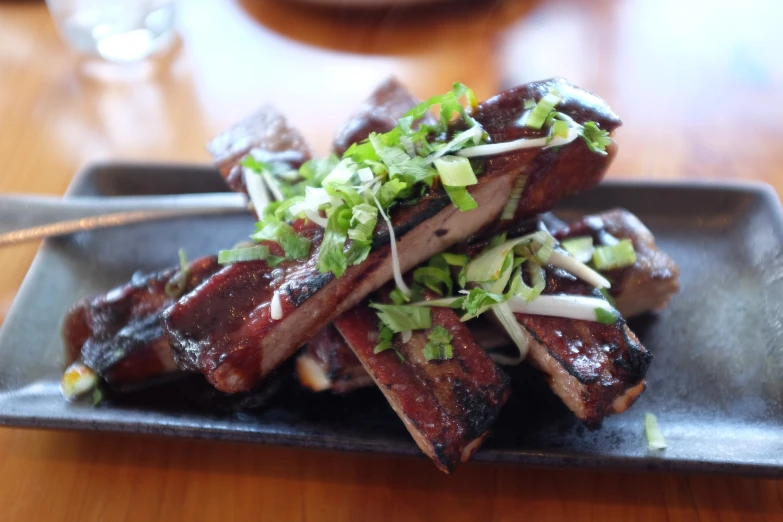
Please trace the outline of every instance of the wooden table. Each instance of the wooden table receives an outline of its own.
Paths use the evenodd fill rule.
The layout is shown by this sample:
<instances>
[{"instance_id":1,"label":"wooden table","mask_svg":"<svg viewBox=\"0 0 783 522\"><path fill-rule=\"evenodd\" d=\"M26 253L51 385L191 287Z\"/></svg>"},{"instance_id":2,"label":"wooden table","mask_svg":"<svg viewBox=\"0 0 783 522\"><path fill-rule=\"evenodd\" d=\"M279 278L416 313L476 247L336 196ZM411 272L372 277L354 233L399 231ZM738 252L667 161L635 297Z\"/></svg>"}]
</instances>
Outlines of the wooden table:
<instances>
[{"instance_id":1,"label":"wooden table","mask_svg":"<svg viewBox=\"0 0 783 522\"><path fill-rule=\"evenodd\" d=\"M621 150L610 176L669 178L741 178L767 181L783 195L783 114L782 3L776 0L743 2L663 0L576 0L483 2L412 12L399 9L379 13L325 12L290 6L288 2L189 0L181 4L181 41L170 55L149 68L132 68L110 83L82 74L79 59L60 42L42 2L5 2L0 9L0 192L62 193L79 167L90 161L116 159L207 162L206 140L261 103L272 101L303 130L318 152L327 151L333 129L382 78L395 73L420 96L441 92L458 79L474 87L480 99L512 84L559 74L603 95L627 122L617 135ZM447 478L425 460L395 459L246 445L82 433L57 433L4 429L0 431L0 520L345 520L557 520L767 520L783 518L783 481L717 476L612 473L595 471L541 470L472 464ZM0 251L0 318L5 316L38 246L24 245Z\"/></svg>"}]
</instances>

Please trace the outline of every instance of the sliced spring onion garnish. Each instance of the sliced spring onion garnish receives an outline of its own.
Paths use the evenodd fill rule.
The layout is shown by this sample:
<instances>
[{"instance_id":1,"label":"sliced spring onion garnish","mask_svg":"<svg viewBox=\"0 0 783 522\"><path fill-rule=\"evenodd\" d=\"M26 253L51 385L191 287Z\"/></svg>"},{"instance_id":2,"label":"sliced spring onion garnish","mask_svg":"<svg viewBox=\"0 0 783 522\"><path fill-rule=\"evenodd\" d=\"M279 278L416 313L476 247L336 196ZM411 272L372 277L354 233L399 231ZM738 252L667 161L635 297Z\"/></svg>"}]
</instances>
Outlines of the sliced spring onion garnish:
<instances>
[{"instance_id":1,"label":"sliced spring onion garnish","mask_svg":"<svg viewBox=\"0 0 783 522\"><path fill-rule=\"evenodd\" d=\"M609 312L602 308L596 308L595 311L596 322L603 324L610 325L615 323L620 317L619 313L615 311Z\"/></svg>"},{"instance_id":2,"label":"sliced spring onion garnish","mask_svg":"<svg viewBox=\"0 0 783 522\"><path fill-rule=\"evenodd\" d=\"M415 302L408 305L408 306L425 307L450 307L457 301L462 299L462 297L448 297L446 298L434 299L422 301Z\"/></svg>"},{"instance_id":3,"label":"sliced spring onion garnish","mask_svg":"<svg viewBox=\"0 0 783 522\"><path fill-rule=\"evenodd\" d=\"M411 340L412 336L412 330L407 330L400 333L400 341L401 339L402 343L407 343Z\"/></svg>"},{"instance_id":4,"label":"sliced spring onion garnish","mask_svg":"<svg viewBox=\"0 0 783 522\"><path fill-rule=\"evenodd\" d=\"M394 279L397 287L405 296L410 296L412 292L403 279L398 254L395 234L393 226L389 218L383 209L377 197L373 193L373 198L378 208L380 214L386 223L389 235L392 258Z\"/></svg>"},{"instance_id":5,"label":"sliced spring onion garnish","mask_svg":"<svg viewBox=\"0 0 783 522\"><path fill-rule=\"evenodd\" d=\"M269 247L262 245L245 248L239 248L228 250L221 250L218 254L218 264L227 264L237 262L243 262L268 259L270 252Z\"/></svg>"},{"instance_id":6,"label":"sliced spring onion garnish","mask_svg":"<svg viewBox=\"0 0 783 522\"><path fill-rule=\"evenodd\" d=\"M394 333L400 333L409 330L419 330L430 328L432 324L431 311L425 307L418 307L410 305L399 305L371 303L370 306L378 310L377 314L382 323Z\"/></svg>"},{"instance_id":7,"label":"sliced spring onion garnish","mask_svg":"<svg viewBox=\"0 0 783 522\"><path fill-rule=\"evenodd\" d=\"M282 201L286 198L281 191L280 186L278 182L274 177L272 173L268 170L264 169L261 173L261 176L265 183L269 192L276 201Z\"/></svg>"},{"instance_id":8,"label":"sliced spring onion garnish","mask_svg":"<svg viewBox=\"0 0 783 522\"><path fill-rule=\"evenodd\" d=\"M468 158L451 155L436 159L434 163L443 184L452 187L463 187L477 184L478 181Z\"/></svg>"},{"instance_id":9,"label":"sliced spring onion garnish","mask_svg":"<svg viewBox=\"0 0 783 522\"><path fill-rule=\"evenodd\" d=\"M429 163L433 162L444 155L454 150L471 140L476 145L480 143L483 133L482 128L476 125L468 129L459 133L451 140L436 152L426 158L426 162Z\"/></svg>"},{"instance_id":10,"label":"sliced spring onion garnish","mask_svg":"<svg viewBox=\"0 0 783 522\"><path fill-rule=\"evenodd\" d=\"M562 101L562 97L552 91L541 98L531 111L526 120L526 126L536 129L541 129L549 114L560 101Z\"/></svg>"},{"instance_id":11,"label":"sliced spring onion garnish","mask_svg":"<svg viewBox=\"0 0 783 522\"><path fill-rule=\"evenodd\" d=\"M78 361L71 364L65 371L62 377L60 385L60 391L62 395L66 400L71 401L94 390L97 387L99 380L97 373L82 363Z\"/></svg>"},{"instance_id":12,"label":"sliced spring onion garnish","mask_svg":"<svg viewBox=\"0 0 783 522\"><path fill-rule=\"evenodd\" d=\"M545 287L545 273L542 266L530 260L527 264L527 271L531 281L532 287L527 286L521 278L518 282L518 286L515 291L516 295L525 301L529 302L538 297L543 291Z\"/></svg>"},{"instance_id":13,"label":"sliced spring onion garnish","mask_svg":"<svg viewBox=\"0 0 783 522\"><path fill-rule=\"evenodd\" d=\"M525 333L513 313L507 302L495 305L491 308L491 312L495 318L505 330L518 349L519 351L519 356L513 359L500 355L503 361L495 361L502 364L511 365L517 365L523 361L526 357L528 352L528 342Z\"/></svg>"},{"instance_id":14,"label":"sliced spring onion garnish","mask_svg":"<svg viewBox=\"0 0 783 522\"><path fill-rule=\"evenodd\" d=\"M477 208L478 204L472 197L465 187L452 187L444 185L444 189L454 205L461 211L465 212Z\"/></svg>"},{"instance_id":15,"label":"sliced spring onion garnish","mask_svg":"<svg viewBox=\"0 0 783 522\"><path fill-rule=\"evenodd\" d=\"M596 247L592 257L594 266L599 270L610 270L633 265L636 261L636 256L633 243L630 239L622 239L616 244L609 246L600 246Z\"/></svg>"},{"instance_id":16,"label":"sliced spring onion garnish","mask_svg":"<svg viewBox=\"0 0 783 522\"><path fill-rule=\"evenodd\" d=\"M596 309L600 308L610 314L619 314L609 303L602 299L592 297L571 295L540 295L529 303L517 296L512 298L507 302L512 312L522 314L541 315L597 322Z\"/></svg>"},{"instance_id":17,"label":"sliced spring onion garnish","mask_svg":"<svg viewBox=\"0 0 783 522\"><path fill-rule=\"evenodd\" d=\"M648 445L648 450L662 450L667 448L667 444L660 429L656 416L649 412L645 413L644 430Z\"/></svg>"},{"instance_id":18,"label":"sliced spring onion garnish","mask_svg":"<svg viewBox=\"0 0 783 522\"><path fill-rule=\"evenodd\" d=\"M374 179L374 175L372 171L369 167L364 167L366 168L358 169L356 173L359 179L362 183L366 183Z\"/></svg>"},{"instance_id":19,"label":"sliced spring onion garnish","mask_svg":"<svg viewBox=\"0 0 783 522\"><path fill-rule=\"evenodd\" d=\"M521 196L527 181L527 174L519 174L516 179L509 198L505 206L501 215L501 220L509 220L515 217Z\"/></svg>"},{"instance_id":20,"label":"sliced spring onion garnish","mask_svg":"<svg viewBox=\"0 0 783 522\"><path fill-rule=\"evenodd\" d=\"M463 149L457 152L456 155L466 157L473 157L490 156L507 153L517 150L533 148L548 148L565 145L573 141L579 137L579 130L571 127L566 138L556 136L551 139L549 137L535 138L524 138L508 142L480 145Z\"/></svg>"},{"instance_id":21,"label":"sliced spring onion garnish","mask_svg":"<svg viewBox=\"0 0 783 522\"><path fill-rule=\"evenodd\" d=\"M610 282L600 274L586 265L578 261L574 258L568 255L558 251L553 251L549 259L549 263L557 267L567 271L576 277L598 288L611 288Z\"/></svg>"},{"instance_id":22,"label":"sliced spring onion garnish","mask_svg":"<svg viewBox=\"0 0 783 522\"><path fill-rule=\"evenodd\" d=\"M280 296L278 291L275 291L270 305L270 315L273 320L278 320L282 319L283 315L282 305Z\"/></svg>"},{"instance_id":23,"label":"sliced spring onion garnish","mask_svg":"<svg viewBox=\"0 0 783 522\"><path fill-rule=\"evenodd\" d=\"M253 171L247 167L242 167L242 173L243 179L254 211L260 220L261 219L265 208L271 201L265 184L261 175Z\"/></svg>"},{"instance_id":24,"label":"sliced spring onion garnish","mask_svg":"<svg viewBox=\"0 0 783 522\"><path fill-rule=\"evenodd\" d=\"M307 207L304 211L305 216L311 221L315 223L325 229L328 223L328 219L321 216L319 211Z\"/></svg>"},{"instance_id":25,"label":"sliced spring onion garnish","mask_svg":"<svg viewBox=\"0 0 783 522\"><path fill-rule=\"evenodd\" d=\"M576 260L582 263L587 263L591 261L594 249L593 242L593 238L590 236L580 236L567 239L561 241L561 247L565 249Z\"/></svg>"},{"instance_id":26,"label":"sliced spring onion garnish","mask_svg":"<svg viewBox=\"0 0 783 522\"><path fill-rule=\"evenodd\" d=\"M471 282L485 282L496 281L501 275L509 253L518 245L528 244L532 243L539 237L538 233L534 233L507 241L486 250L480 254L467 265L466 272L466 281Z\"/></svg>"},{"instance_id":27,"label":"sliced spring onion garnish","mask_svg":"<svg viewBox=\"0 0 783 522\"><path fill-rule=\"evenodd\" d=\"M561 120L557 120L553 122L552 129L552 136L555 137L567 138L568 136L569 126L567 122Z\"/></svg>"}]
</instances>

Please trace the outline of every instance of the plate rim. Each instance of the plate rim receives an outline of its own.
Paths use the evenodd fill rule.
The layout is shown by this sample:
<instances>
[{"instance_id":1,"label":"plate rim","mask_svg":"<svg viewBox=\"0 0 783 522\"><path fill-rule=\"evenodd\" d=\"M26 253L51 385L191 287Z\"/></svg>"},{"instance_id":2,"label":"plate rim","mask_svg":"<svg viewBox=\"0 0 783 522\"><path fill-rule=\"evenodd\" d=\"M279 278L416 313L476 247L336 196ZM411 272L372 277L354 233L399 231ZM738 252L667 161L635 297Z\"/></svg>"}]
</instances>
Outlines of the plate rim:
<instances>
[{"instance_id":1,"label":"plate rim","mask_svg":"<svg viewBox=\"0 0 783 522\"><path fill-rule=\"evenodd\" d=\"M102 418L88 420L50 415L19 413L0 410L0 426L24 428L119 433L147 436L181 437L231 442L238 442L310 449L343 451L388 456L423 456L415 446L386 445L380 449L375 441L364 441L358 437L324 436L314 438L282 433L225 430L221 423L204 426L199 424L197 419L187 418L179 419L178 424L141 422L134 424ZM701 458L693 459L684 458L664 459L651 454L639 456L598 455L574 452L554 455L535 450L487 448L475 454L472 461L485 463L557 468L585 468L669 472L727 473L767 477L783 477L783 466L768 463L713 461ZM762 197L766 206L772 210L774 220L783 228L783 204L776 191L769 183L756 180L724 179L717 180L680 178L670 179L658 179L650 177L612 177L603 180L598 186L643 189L722 190L756 195ZM72 198L76 188L89 173L102 169L125 169L196 170L217 172L213 167L199 163L111 161L89 163L78 170L62 197ZM51 240L44 240L37 251L8 311L0 331L24 311L19 309L17 296L24 294L34 272L51 246Z\"/></svg>"}]
</instances>

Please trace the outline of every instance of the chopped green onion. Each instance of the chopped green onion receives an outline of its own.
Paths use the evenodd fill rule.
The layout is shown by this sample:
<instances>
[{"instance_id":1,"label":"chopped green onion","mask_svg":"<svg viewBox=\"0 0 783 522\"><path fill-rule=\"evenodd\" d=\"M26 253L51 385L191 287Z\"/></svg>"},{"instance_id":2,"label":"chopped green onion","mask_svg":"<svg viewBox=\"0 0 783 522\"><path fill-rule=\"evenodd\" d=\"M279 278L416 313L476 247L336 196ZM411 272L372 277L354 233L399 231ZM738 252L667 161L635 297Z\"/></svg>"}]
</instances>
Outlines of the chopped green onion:
<instances>
[{"instance_id":1,"label":"chopped green onion","mask_svg":"<svg viewBox=\"0 0 783 522\"><path fill-rule=\"evenodd\" d=\"M509 220L515 217L521 196L527 182L527 175L521 174L516 178L510 194L510 196L505 206L501 215L501 220Z\"/></svg>"},{"instance_id":2,"label":"chopped green onion","mask_svg":"<svg viewBox=\"0 0 783 522\"><path fill-rule=\"evenodd\" d=\"M553 121L552 132L552 136L555 137L567 138L568 136L569 126L567 122L561 120Z\"/></svg>"},{"instance_id":3,"label":"chopped green onion","mask_svg":"<svg viewBox=\"0 0 783 522\"><path fill-rule=\"evenodd\" d=\"M461 267L466 265L469 261L469 257L464 254L457 254L444 252L440 254L446 262L448 264L452 266L457 266Z\"/></svg>"},{"instance_id":4,"label":"chopped green onion","mask_svg":"<svg viewBox=\"0 0 783 522\"><path fill-rule=\"evenodd\" d=\"M534 129L541 129L549 114L562 99L561 97L551 91L543 97L530 112L525 123L526 126Z\"/></svg>"},{"instance_id":5,"label":"chopped green onion","mask_svg":"<svg viewBox=\"0 0 783 522\"><path fill-rule=\"evenodd\" d=\"M453 284L449 272L445 270L436 267L428 266L426 267L420 267L414 270L413 275L413 280L418 283L422 284L439 295L444 295L444 289L446 295L450 295L453 290Z\"/></svg>"},{"instance_id":6,"label":"chopped green onion","mask_svg":"<svg viewBox=\"0 0 783 522\"><path fill-rule=\"evenodd\" d=\"M355 241L363 241L368 242L372 241L372 235L377 222L378 210L376 206L364 203L353 206L352 210L352 216L349 224L354 227L347 232L349 238Z\"/></svg>"},{"instance_id":7,"label":"chopped green onion","mask_svg":"<svg viewBox=\"0 0 783 522\"><path fill-rule=\"evenodd\" d=\"M584 124L584 125L580 130L580 134L583 138L591 151L601 155L607 155L606 146L611 145L611 140L609 136L609 132L600 129L597 123L591 121Z\"/></svg>"},{"instance_id":8,"label":"chopped green onion","mask_svg":"<svg viewBox=\"0 0 783 522\"><path fill-rule=\"evenodd\" d=\"M309 239L299 236L289 224L272 216L265 216L264 219L256 224L256 232L250 236L254 241L259 242L267 240L277 242L282 248L286 255L286 259L301 259L309 255L311 244Z\"/></svg>"},{"instance_id":9,"label":"chopped green onion","mask_svg":"<svg viewBox=\"0 0 783 522\"><path fill-rule=\"evenodd\" d=\"M523 104L523 108L526 110L530 110L535 108L536 104L535 100L531 99L525 99Z\"/></svg>"},{"instance_id":10,"label":"chopped green onion","mask_svg":"<svg viewBox=\"0 0 783 522\"><path fill-rule=\"evenodd\" d=\"M388 349L392 348L392 339L394 332L385 325L381 325L379 333L379 343L374 349L374 353L377 354L382 352Z\"/></svg>"},{"instance_id":11,"label":"chopped green onion","mask_svg":"<svg viewBox=\"0 0 783 522\"><path fill-rule=\"evenodd\" d=\"M375 303L371 303L370 306L378 310L377 314L382 323L384 324L395 333L399 333L409 330L419 330L431 327L432 322L430 309L426 307L422 307L409 305L387 305Z\"/></svg>"},{"instance_id":12,"label":"chopped green onion","mask_svg":"<svg viewBox=\"0 0 783 522\"><path fill-rule=\"evenodd\" d=\"M614 307L616 307L616 302L614 298L609 292L606 288L599 288L599 291L610 304Z\"/></svg>"},{"instance_id":13,"label":"chopped green onion","mask_svg":"<svg viewBox=\"0 0 783 522\"><path fill-rule=\"evenodd\" d=\"M527 286L520 276L515 294L525 301L529 302L538 297L542 293L545 288L545 273L542 266L530 260L527 265L527 270L531 281L532 287Z\"/></svg>"},{"instance_id":14,"label":"chopped green onion","mask_svg":"<svg viewBox=\"0 0 783 522\"><path fill-rule=\"evenodd\" d=\"M438 360L445 360L453 358L453 346L450 344L453 337L446 328L440 325L436 325L431 331L428 336L428 341L423 349L423 355L427 361Z\"/></svg>"},{"instance_id":15,"label":"chopped green onion","mask_svg":"<svg viewBox=\"0 0 783 522\"><path fill-rule=\"evenodd\" d=\"M329 217L320 248L317 263L317 267L321 273L333 272L335 277L339 277L344 273L347 268L348 262L344 250L345 243L347 239L347 230L340 226L340 222L338 218L339 212L335 212Z\"/></svg>"},{"instance_id":16,"label":"chopped green onion","mask_svg":"<svg viewBox=\"0 0 783 522\"><path fill-rule=\"evenodd\" d=\"M497 304L491 307L491 312L504 329L516 346L519 352L519 356L513 359L502 357L505 363L511 365L517 365L523 361L526 357L528 352L528 342L525 333L510 308L507 302Z\"/></svg>"},{"instance_id":17,"label":"chopped green onion","mask_svg":"<svg viewBox=\"0 0 783 522\"><path fill-rule=\"evenodd\" d=\"M619 313L615 311L609 311L604 308L595 308L596 321L602 324L609 325L614 324L620 317Z\"/></svg>"},{"instance_id":18,"label":"chopped green onion","mask_svg":"<svg viewBox=\"0 0 783 522\"><path fill-rule=\"evenodd\" d=\"M190 275L190 270L187 259L185 250L181 248L178 250L179 266L179 272L169 279L164 288L166 295L174 299L181 297L186 289Z\"/></svg>"},{"instance_id":19,"label":"chopped green onion","mask_svg":"<svg viewBox=\"0 0 783 522\"><path fill-rule=\"evenodd\" d=\"M470 290L462 303L462 307L467 313L461 318L462 322L477 317L492 306L499 303L503 303L506 299L504 295L490 292L480 287L475 287Z\"/></svg>"},{"instance_id":20,"label":"chopped green onion","mask_svg":"<svg viewBox=\"0 0 783 522\"><path fill-rule=\"evenodd\" d=\"M626 267L633 265L636 261L636 256L633 243L630 239L623 239L613 245L596 247L592 259L593 263L596 269L602 271Z\"/></svg>"},{"instance_id":21,"label":"chopped green onion","mask_svg":"<svg viewBox=\"0 0 783 522\"><path fill-rule=\"evenodd\" d=\"M568 253L578 261L582 263L590 262L594 251L593 238L589 236L579 236L561 241L561 247L565 249Z\"/></svg>"},{"instance_id":22,"label":"chopped green onion","mask_svg":"<svg viewBox=\"0 0 783 522\"><path fill-rule=\"evenodd\" d=\"M549 263L557 267L567 271L578 278L598 288L610 288L611 284L606 278L585 264L578 261L574 258L560 251L555 251L550 255Z\"/></svg>"},{"instance_id":23,"label":"chopped green onion","mask_svg":"<svg viewBox=\"0 0 783 522\"><path fill-rule=\"evenodd\" d=\"M264 260L268 258L270 253L269 247L262 245L246 248L240 248L228 250L221 250L218 254L218 264L227 264L237 262L243 262L260 260Z\"/></svg>"},{"instance_id":24,"label":"chopped green onion","mask_svg":"<svg viewBox=\"0 0 783 522\"><path fill-rule=\"evenodd\" d=\"M456 156L446 156L433 161L443 184L450 187L463 187L477 184L477 179L469 161L467 158Z\"/></svg>"},{"instance_id":25,"label":"chopped green onion","mask_svg":"<svg viewBox=\"0 0 783 522\"><path fill-rule=\"evenodd\" d=\"M390 293L389 297L395 305L402 305L408 303L411 299L403 293L400 289L396 288Z\"/></svg>"},{"instance_id":26,"label":"chopped green onion","mask_svg":"<svg viewBox=\"0 0 783 522\"><path fill-rule=\"evenodd\" d=\"M507 261L507 257L512 250L519 245L530 245L538 238L544 237L536 233L505 241L495 246L495 239L490 243L490 247L475 258L467 265L466 274L466 280L469 282L488 282L495 281L502 275L502 271Z\"/></svg>"},{"instance_id":27,"label":"chopped green onion","mask_svg":"<svg viewBox=\"0 0 783 522\"><path fill-rule=\"evenodd\" d=\"M454 205L462 212L472 210L478 207L478 205L472 197L465 187L456 187L444 186L444 189Z\"/></svg>"},{"instance_id":28,"label":"chopped green onion","mask_svg":"<svg viewBox=\"0 0 783 522\"><path fill-rule=\"evenodd\" d=\"M533 243L537 245L534 256L537 261L542 264L547 264L554 250L555 242L554 237L547 233L542 231L536 233L537 235L536 241Z\"/></svg>"},{"instance_id":29,"label":"chopped green onion","mask_svg":"<svg viewBox=\"0 0 783 522\"><path fill-rule=\"evenodd\" d=\"M574 295L539 295L529 303L516 296L507 301L513 313L550 316L597 322L596 309L601 308L611 313L617 313L605 300L593 297Z\"/></svg>"},{"instance_id":30,"label":"chopped green onion","mask_svg":"<svg viewBox=\"0 0 783 522\"><path fill-rule=\"evenodd\" d=\"M660 429L656 416L649 412L645 413L644 428L645 435L648 443L648 449L654 451L659 450L663 450L667 448L667 444Z\"/></svg>"}]
</instances>

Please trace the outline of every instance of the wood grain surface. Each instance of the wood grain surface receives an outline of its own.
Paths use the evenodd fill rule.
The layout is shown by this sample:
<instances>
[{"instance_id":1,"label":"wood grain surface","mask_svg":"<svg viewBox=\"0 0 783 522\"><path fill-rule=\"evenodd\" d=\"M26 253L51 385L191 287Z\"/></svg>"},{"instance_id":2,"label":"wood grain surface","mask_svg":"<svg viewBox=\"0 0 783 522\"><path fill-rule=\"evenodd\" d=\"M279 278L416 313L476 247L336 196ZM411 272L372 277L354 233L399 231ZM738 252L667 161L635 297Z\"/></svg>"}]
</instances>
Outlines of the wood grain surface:
<instances>
[{"instance_id":1,"label":"wood grain surface","mask_svg":"<svg viewBox=\"0 0 783 522\"><path fill-rule=\"evenodd\" d=\"M314 10L283 0L182 0L179 15L180 38L171 53L153 62L128 68L99 68L80 59L61 42L42 2L0 2L0 192L62 193L79 167L90 161L112 159L208 162L203 145L212 136L260 104L272 101L303 130L318 152L326 152L334 129L378 81L394 73L421 96L444 91L456 79L473 86L480 98L525 81L561 75L604 96L626 121L616 138L622 149L610 177L737 179L765 180L783 195L783 3L776 0L735 2L712 0L562 0L441 3L429 9L394 9L376 12ZM423 459L398 459L246 445L85 433L62 433L1 429L0 434L0 521L231 520L664 520L783 520L783 481L737 477L548 470L469 464L448 478ZM0 320L6 314L38 246L26 245L0 250Z\"/></svg>"}]
</instances>

